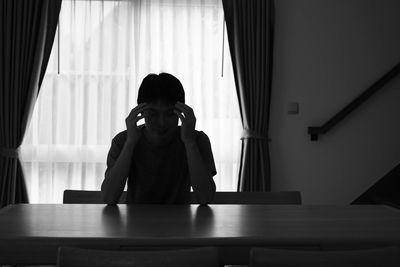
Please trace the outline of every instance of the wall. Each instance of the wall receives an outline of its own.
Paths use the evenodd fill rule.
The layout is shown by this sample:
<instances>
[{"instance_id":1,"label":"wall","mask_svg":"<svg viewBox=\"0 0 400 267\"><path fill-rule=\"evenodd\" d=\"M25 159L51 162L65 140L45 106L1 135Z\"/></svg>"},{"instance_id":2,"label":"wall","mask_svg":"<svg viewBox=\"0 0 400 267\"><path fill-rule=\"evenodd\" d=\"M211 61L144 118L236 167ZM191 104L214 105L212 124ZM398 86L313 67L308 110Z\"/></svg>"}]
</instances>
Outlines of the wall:
<instances>
[{"instance_id":1,"label":"wall","mask_svg":"<svg viewBox=\"0 0 400 267\"><path fill-rule=\"evenodd\" d=\"M273 85L270 124L272 177L272 190L301 190L304 204L346 204L352 201L400 162L400 77L397 78L338 125L329 133L320 137L319 141L311 142L307 130L307 126L319 126L362 92L400 61L400 1L392 0L348 0L344 1L328 0L276 0L276 17ZM297 115L287 115L287 106L288 102L299 102L301 112Z\"/></svg>"}]
</instances>

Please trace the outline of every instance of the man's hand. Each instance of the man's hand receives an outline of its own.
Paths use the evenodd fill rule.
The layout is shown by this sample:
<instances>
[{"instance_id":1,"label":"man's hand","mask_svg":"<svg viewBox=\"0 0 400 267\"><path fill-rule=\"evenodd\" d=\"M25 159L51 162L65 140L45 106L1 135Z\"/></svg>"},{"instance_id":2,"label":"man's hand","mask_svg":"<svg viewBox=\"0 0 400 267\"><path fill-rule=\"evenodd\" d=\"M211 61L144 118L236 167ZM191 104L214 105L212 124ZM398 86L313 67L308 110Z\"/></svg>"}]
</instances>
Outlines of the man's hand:
<instances>
[{"instance_id":1,"label":"man's hand","mask_svg":"<svg viewBox=\"0 0 400 267\"><path fill-rule=\"evenodd\" d=\"M192 108L185 104L178 101L175 105L174 113L180 118L182 122L181 133L181 138L184 143L187 144L195 141L195 130L196 118L195 116Z\"/></svg>"},{"instance_id":2,"label":"man's hand","mask_svg":"<svg viewBox=\"0 0 400 267\"><path fill-rule=\"evenodd\" d=\"M137 143L141 136L141 132L139 127L138 127L137 123L140 119L144 118L143 113L147 108L147 107L146 103L142 103L137 106L133 109L125 120L127 128L127 142L131 142L135 144Z\"/></svg>"}]
</instances>

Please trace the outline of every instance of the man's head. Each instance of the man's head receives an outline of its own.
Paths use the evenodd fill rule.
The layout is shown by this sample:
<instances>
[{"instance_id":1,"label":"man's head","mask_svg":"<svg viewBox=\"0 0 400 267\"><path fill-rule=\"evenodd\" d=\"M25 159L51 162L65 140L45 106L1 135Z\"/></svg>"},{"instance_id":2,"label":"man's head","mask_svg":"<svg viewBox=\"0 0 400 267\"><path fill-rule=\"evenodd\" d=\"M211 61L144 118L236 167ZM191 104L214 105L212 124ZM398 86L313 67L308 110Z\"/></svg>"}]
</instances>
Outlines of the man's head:
<instances>
[{"instance_id":1,"label":"man's head","mask_svg":"<svg viewBox=\"0 0 400 267\"><path fill-rule=\"evenodd\" d=\"M160 74L150 74L145 77L139 89L137 102L138 104L147 103L147 107L144 113L146 129L146 133L153 143L160 145L168 143L172 138L178 126L178 118L174 111L174 106L177 101L184 103L185 99L184 90L182 85L178 79L172 75L167 73L162 73Z\"/></svg>"},{"instance_id":2,"label":"man's head","mask_svg":"<svg viewBox=\"0 0 400 267\"><path fill-rule=\"evenodd\" d=\"M150 74L145 77L142 82L139 88L138 96L137 101L138 104L144 103L148 103L159 100L162 100L167 103L173 105L178 101L184 103L185 101L185 95L183 87L181 83L177 78L170 74L166 73L161 73L159 74Z\"/></svg>"}]
</instances>

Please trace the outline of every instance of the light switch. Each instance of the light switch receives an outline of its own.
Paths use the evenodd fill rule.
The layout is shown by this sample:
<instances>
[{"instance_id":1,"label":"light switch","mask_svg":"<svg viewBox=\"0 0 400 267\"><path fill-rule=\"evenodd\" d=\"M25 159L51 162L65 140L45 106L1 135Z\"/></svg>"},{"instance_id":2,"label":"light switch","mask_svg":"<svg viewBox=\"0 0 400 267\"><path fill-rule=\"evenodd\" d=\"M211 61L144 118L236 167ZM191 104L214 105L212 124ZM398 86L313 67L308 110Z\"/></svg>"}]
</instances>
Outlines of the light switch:
<instances>
[{"instance_id":1,"label":"light switch","mask_svg":"<svg viewBox=\"0 0 400 267\"><path fill-rule=\"evenodd\" d=\"M297 102L290 102L289 104L288 102L287 110L287 114L292 114L290 115L299 114L299 103Z\"/></svg>"}]
</instances>

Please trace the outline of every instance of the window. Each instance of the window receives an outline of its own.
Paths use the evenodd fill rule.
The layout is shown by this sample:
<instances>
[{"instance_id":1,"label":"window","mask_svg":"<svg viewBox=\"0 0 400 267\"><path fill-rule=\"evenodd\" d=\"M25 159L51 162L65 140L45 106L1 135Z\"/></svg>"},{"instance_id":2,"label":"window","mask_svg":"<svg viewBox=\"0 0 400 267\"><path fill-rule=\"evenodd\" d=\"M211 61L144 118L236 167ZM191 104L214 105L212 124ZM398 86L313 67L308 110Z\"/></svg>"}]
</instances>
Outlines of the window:
<instances>
[{"instance_id":1,"label":"window","mask_svg":"<svg viewBox=\"0 0 400 267\"><path fill-rule=\"evenodd\" d=\"M222 77L223 10L221 1L211 0L190 0L126 1L63 1L60 16L59 30L56 35L46 74L21 151L29 195L31 203L61 203L63 190L68 189L99 190L106 167L106 157L113 137L119 132L125 130L125 118L136 104L137 90L143 78L149 73L170 72L182 81L186 93L186 103L194 109L197 120L196 129L202 130L210 137L218 173L214 178L218 190L230 191L236 190L241 124L228 46L225 41L224 72Z\"/></svg>"}]
</instances>

